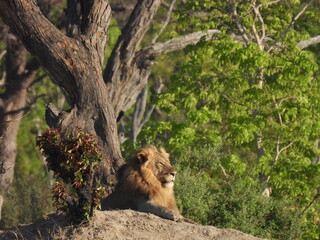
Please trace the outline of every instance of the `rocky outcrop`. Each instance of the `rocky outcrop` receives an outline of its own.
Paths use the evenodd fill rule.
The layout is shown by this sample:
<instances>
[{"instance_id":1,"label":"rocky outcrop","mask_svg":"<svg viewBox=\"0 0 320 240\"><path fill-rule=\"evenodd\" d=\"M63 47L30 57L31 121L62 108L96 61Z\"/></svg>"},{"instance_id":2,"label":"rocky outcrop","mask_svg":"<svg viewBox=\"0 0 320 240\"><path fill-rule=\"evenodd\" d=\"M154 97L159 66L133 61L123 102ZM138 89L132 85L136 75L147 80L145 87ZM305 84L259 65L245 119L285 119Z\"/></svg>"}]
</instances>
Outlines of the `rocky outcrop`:
<instances>
[{"instance_id":1,"label":"rocky outcrop","mask_svg":"<svg viewBox=\"0 0 320 240\"><path fill-rule=\"evenodd\" d=\"M101 240L126 239L124 240L148 239L157 240L161 239L172 240L176 239L191 240L262 240L261 238L257 238L232 229L219 229L212 226L206 226L198 225L182 222L175 222L160 218L152 214L143 213L130 210L122 210L120 211L96 211L92 221L77 227L66 225L66 221L64 217L60 215L52 215L45 219L40 220L28 225L23 225L13 229L4 230L0 232L0 238L5 240L22 239L26 240L41 239L62 239L83 240L88 239Z\"/></svg>"}]
</instances>

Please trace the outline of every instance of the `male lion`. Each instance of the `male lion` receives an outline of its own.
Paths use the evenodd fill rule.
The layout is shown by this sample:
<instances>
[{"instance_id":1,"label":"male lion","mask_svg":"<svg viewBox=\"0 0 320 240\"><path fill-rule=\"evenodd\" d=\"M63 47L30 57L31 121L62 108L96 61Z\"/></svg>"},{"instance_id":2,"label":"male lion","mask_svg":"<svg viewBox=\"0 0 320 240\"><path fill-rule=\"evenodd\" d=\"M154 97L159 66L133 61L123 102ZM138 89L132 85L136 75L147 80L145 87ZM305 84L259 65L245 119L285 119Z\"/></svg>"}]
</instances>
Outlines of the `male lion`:
<instances>
[{"instance_id":1,"label":"male lion","mask_svg":"<svg viewBox=\"0 0 320 240\"><path fill-rule=\"evenodd\" d=\"M173 188L176 172L176 171L171 165L169 159L169 154L162 148L158 149L150 144L136 151L136 155L120 168L117 175L118 182L115 191L105 199L102 202L102 210L113 209L131 209L143 212L152 213L161 217L176 221L187 220L179 214L174 195Z\"/></svg>"}]
</instances>

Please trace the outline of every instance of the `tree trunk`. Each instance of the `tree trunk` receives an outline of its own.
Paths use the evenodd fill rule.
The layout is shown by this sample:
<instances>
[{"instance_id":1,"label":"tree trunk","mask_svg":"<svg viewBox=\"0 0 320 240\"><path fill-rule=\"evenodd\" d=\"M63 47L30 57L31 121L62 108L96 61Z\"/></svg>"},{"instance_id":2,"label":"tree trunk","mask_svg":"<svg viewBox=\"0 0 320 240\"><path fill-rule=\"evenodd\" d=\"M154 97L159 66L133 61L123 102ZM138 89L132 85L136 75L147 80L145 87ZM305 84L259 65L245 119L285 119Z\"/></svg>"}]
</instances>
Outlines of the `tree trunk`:
<instances>
[{"instance_id":1,"label":"tree trunk","mask_svg":"<svg viewBox=\"0 0 320 240\"><path fill-rule=\"evenodd\" d=\"M25 110L27 97L27 90L33 79L37 69L36 64L32 66L32 69L28 69L27 62L27 52L22 43L17 38L10 34L9 34L7 38L6 72L6 90L0 97L0 162L1 166L0 183L0 187L3 189L7 189L13 181L14 169L16 157L16 141L18 129Z\"/></svg>"},{"instance_id":2,"label":"tree trunk","mask_svg":"<svg viewBox=\"0 0 320 240\"><path fill-rule=\"evenodd\" d=\"M213 31L205 33L199 32L175 39L170 40L164 43L155 43L148 47L140 50L139 46L153 19L161 3L161 0L138 0L132 13L108 61L106 69L102 72L102 67L104 60L104 51L108 38L108 28L111 16L111 9L107 0L83 0L77 1L78 6L69 0L67 13L77 15L68 17L68 37L60 31L42 14L35 0L1 0L0 16L4 22L10 26L11 31L19 37L29 51L39 60L54 82L66 92L71 103L71 110L61 113L51 105L48 106L47 122L53 127L57 127L66 135L73 134L76 128L80 128L96 137L98 143L107 159L105 163L104 174L106 182L111 182L115 172L124 162L121 156L117 127L117 118L134 104L139 94L146 86L151 67L155 60L156 56L183 48L188 45L197 43L204 36L211 37L221 31Z\"/></svg>"}]
</instances>

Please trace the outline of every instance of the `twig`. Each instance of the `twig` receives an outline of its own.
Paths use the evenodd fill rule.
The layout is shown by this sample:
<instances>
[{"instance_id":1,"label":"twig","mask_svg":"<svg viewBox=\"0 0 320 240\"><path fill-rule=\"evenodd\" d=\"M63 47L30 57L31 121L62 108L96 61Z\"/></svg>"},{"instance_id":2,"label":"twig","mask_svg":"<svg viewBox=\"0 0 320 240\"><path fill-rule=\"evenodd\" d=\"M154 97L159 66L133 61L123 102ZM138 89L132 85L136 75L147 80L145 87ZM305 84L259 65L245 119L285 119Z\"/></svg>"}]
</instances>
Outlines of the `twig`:
<instances>
[{"instance_id":1,"label":"twig","mask_svg":"<svg viewBox=\"0 0 320 240\"><path fill-rule=\"evenodd\" d=\"M260 4L256 7L260 8L261 6L265 6L280 2L280 0L277 0L273 1L265 3Z\"/></svg>"},{"instance_id":2,"label":"twig","mask_svg":"<svg viewBox=\"0 0 320 240\"><path fill-rule=\"evenodd\" d=\"M30 87L39 82L47 76L45 73L44 75L42 75L40 76L30 83L29 87Z\"/></svg>"},{"instance_id":3,"label":"twig","mask_svg":"<svg viewBox=\"0 0 320 240\"><path fill-rule=\"evenodd\" d=\"M166 19L162 25L161 29L158 32L154 37L151 42L151 44L154 44L158 38L162 33L169 23L170 22L171 14L173 10L173 8L175 4L176 0L172 0L172 1L169 7L167 14Z\"/></svg>"},{"instance_id":4,"label":"twig","mask_svg":"<svg viewBox=\"0 0 320 240\"><path fill-rule=\"evenodd\" d=\"M254 21L253 27L253 31L256 37L257 41L258 44L261 50L263 50L264 46L262 43L264 41L265 37L265 28L264 21L261 15L259 8L255 4L255 2L253 2L252 5L253 5L253 9L255 14L255 18L258 18L259 22L260 21L262 33L260 37L256 29L255 23Z\"/></svg>"},{"instance_id":5,"label":"twig","mask_svg":"<svg viewBox=\"0 0 320 240\"><path fill-rule=\"evenodd\" d=\"M231 9L232 7L232 14L231 12L233 19L234 19L238 29L242 37L246 44L248 44L250 42L248 36L246 35L246 31L245 27L241 25L240 21L236 8L235 0L232 0Z\"/></svg>"},{"instance_id":6,"label":"twig","mask_svg":"<svg viewBox=\"0 0 320 240\"><path fill-rule=\"evenodd\" d=\"M28 111L32 108L39 98L41 98L47 96L47 94L42 94L40 95L39 95L33 98L31 102L26 106L19 109L18 109L11 111L5 113L4 115L13 115L18 113L22 111ZM14 121L18 119L12 119L7 121L12 121L12 120ZM28 114L27 112L26 116Z\"/></svg>"},{"instance_id":7,"label":"twig","mask_svg":"<svg viewBox=\"0 0 320 240\"><path fill-rule=\"evenodd\" d=\"M223 95L230 100L235 103L242 106L247 106L244 104L239 102L232 97L228 94L224 92L218 91L218 93Z\"/></svg>"},{"instance_id":8,"label":"twig","mask_svg":"<svg viewBox=\"0 0 320 240\"><path fill-rule=\"evenodd\" d=\"M279 37L278 39L277 39L272 43L267 51L269 53L274 47L288 32L293 26L294 24L298 19L305 11L307 8L314 0L310 0L302 9L291 21L288 26L282 33Z\"/></svg>"},{"instance_id":9,"label":"twig","mask_svg":"<svg viewBox=\"0 0 320 240\"><path fill-rule=\"evenodd\" d=\"M1 76L0 83L0 87L1 87L5 84L6 72L7 71L3 71L2 78ZM4 50L0 53L0 62L3 57L7 52L8 51Z\"/></svg>"},{"instance_id":10,"label":"twig","mask_svg":"<svg viewBox=\"0 0 320 240\"><path fill-rule=\"evenodd\" d=\"M4 50L0 53L0 62L3 57L7 52L8 51Z\"/></svg>"},{"instance_id":11,"label":"twig","mask_svg":"<svg viewBox=\"0 0 320 240\"><path fill-rule=\"evenodd\" d=\"M221 169L223 173L223 174L227 179L228 177L228 176L223 166L219 163L218 165Z\"/></svg>"},{"instance_id":12,"label":"twig","mask_svg":"<svg viewBox=\"0 0 320 240\"><path fill-rule=\"evenodd\" d=\"M5 84L6 75L6 71L4 71L0 80L0 87L4 86Z\"/></svg>"},{"instance_id":13,"label":"twig","mask_svg":"<svg viewBox=\"0 0 320 240\"><path fill-rule=\"evenodd\" d=\"M320 198L320 193L317 193L314 197L312 201L308 204L300 214L300 216L304 215L307 210L312 206L312 204Z\"/></svg>"}]
</instances>

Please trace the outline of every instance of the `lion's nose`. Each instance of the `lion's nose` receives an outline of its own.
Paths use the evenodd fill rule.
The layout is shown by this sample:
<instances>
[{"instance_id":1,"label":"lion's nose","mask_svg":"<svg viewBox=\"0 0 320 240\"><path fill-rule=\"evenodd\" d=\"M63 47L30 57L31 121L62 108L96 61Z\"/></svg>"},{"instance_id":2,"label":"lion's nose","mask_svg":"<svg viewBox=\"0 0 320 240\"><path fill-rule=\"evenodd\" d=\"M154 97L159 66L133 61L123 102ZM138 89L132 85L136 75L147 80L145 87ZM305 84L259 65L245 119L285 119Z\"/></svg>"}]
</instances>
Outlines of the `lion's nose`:
<instances>
[{"instance_id":1,"label":"lion's nose","mask_svg":"<svg viewBox=\"0 0 320 240\"><path fill-rule=\"evenodd\" d=\"M170 172L170 176L171 174L174 178L176 174L176 173L177 172Z\"/></svg>"}]
</instances>

